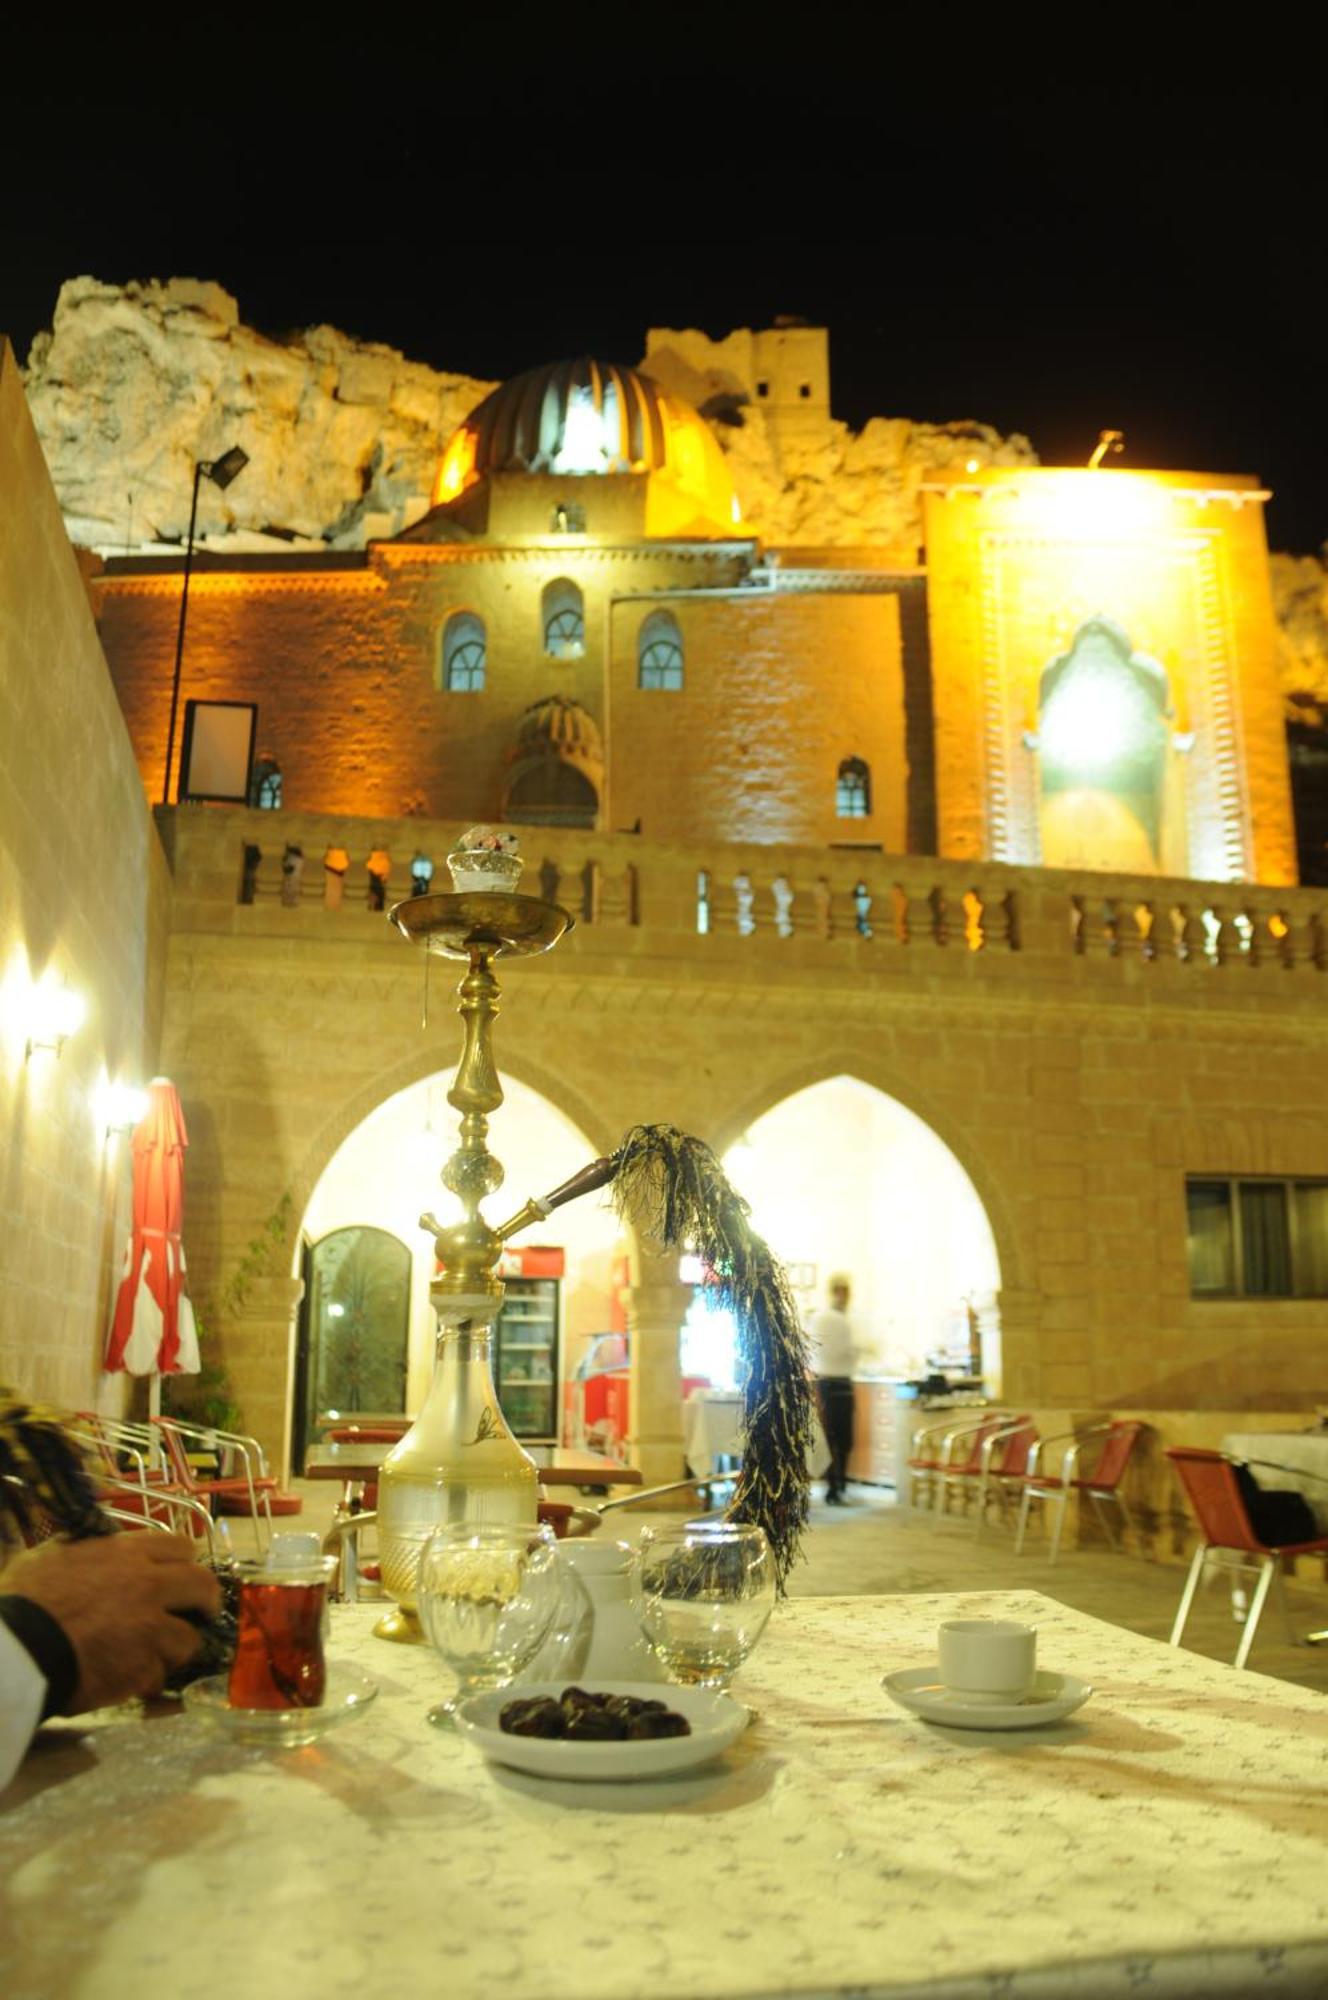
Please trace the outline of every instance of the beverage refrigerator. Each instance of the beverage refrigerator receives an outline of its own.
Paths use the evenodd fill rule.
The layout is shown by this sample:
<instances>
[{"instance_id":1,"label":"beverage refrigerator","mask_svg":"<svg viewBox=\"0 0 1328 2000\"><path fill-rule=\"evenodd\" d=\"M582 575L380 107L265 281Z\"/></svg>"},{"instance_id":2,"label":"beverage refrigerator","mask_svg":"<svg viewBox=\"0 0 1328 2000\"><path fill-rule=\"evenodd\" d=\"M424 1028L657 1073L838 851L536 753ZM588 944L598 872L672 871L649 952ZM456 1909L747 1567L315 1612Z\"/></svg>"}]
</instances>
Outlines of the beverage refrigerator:
<instances>
[{"instance_id":1,"label":"beverage refrigerator","mask_svg":"<svg viewBox=\"0 0 1328 2000\"><path fill-rule=\"evenodd\" d=\"M561 1292L565 1266L565 1251L553 1246L527 1246L504 1252L500 1271L506 1295L495 1329L494 1376L502 1412L514 1435L523 1440L556 1443L560 1402Z\"/></svg>"}]
</instances>

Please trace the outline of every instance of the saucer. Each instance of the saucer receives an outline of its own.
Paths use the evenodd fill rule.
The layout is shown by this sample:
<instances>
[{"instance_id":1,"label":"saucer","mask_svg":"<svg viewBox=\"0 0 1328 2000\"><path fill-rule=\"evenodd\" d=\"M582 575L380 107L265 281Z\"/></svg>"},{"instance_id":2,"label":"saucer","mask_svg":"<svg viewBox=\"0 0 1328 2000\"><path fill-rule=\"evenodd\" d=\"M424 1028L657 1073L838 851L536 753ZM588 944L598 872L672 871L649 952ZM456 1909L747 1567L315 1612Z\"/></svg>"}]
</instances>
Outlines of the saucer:
<instances>
[{"instance_id":1,"label":"saucer","mask_svg":"<svg viewBox=\"0 0 1328 2000\"><path fill-rule=\"evenodd\" d=\"M1062 1720L1080 1708L1094 1692L1092 1686L1072 1675L1038 1670L1029 1696L999 1704L974 1703L961 1692L947 1688L941 1681L935 1664L922 1668L901 1671L883 1677L882 1686L898 1705L927 1720L952 1727L981 1730L1010 1730L1044 1726Z\"/></svg>"},{"instance_id":2,"label":"saucer","mask_svg":"<svg viewBox=\"0 0 1328 2000\"><path fill-rule=\"evenodd\" d=\"M276 1748L299 1747L314 1742L330 1730L362 1714L378 1694L377 1682L329 1663L324 1700L320 1707L271 1709L234 1708L228 1701L226 1673L190 1683L183 1691L184 1706L192 1713L205 1717L242 1742Z\"/></svg>"}]
</instances>

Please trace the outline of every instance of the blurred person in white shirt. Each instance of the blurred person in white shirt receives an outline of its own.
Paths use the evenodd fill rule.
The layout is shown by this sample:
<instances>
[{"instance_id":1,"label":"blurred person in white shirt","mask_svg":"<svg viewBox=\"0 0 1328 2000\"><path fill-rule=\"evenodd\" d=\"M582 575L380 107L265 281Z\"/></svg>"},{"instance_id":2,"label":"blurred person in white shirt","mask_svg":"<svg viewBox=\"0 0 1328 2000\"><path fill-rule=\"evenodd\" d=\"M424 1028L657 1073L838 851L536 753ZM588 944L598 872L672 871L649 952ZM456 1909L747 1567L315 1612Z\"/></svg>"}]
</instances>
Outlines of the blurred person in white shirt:
<instances>
[{"instance_id":1,"label":"blurred person in white shirt","mask_svg":"<svg viewBox=\"0 0 1328 2000\"><path fill-rule=\"evenodd\" d=\"M822 1424L830 1457L826 1499L829 1504L842 1505L847 1481L847 1463L853 1447L854 1429L853 1370L859 1351L847 1313L851 1293L848 1277L838 1273L828 1280L829 1305L813 1315L808 1327L811 1368L814 1377Z\"/></svg>"}]
</instances>

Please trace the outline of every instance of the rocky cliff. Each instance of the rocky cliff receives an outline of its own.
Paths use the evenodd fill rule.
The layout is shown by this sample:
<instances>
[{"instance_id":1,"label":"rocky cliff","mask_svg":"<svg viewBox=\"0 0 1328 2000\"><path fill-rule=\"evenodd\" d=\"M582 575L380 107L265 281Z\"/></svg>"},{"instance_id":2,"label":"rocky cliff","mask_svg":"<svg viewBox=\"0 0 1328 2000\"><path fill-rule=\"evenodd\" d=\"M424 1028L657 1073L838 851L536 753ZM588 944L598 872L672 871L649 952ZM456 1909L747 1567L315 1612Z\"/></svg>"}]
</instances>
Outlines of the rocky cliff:
<instances>
[{"instance_id":1,"label":"rocky cliff","mask_svg":"<svg viewBox=\"0 0 1328 2000\"><path fill-rule=\"evenodd\" d=\"M27 395L71 536L77 544L117 553L185 539L194 464L239 443L251 459L242 476L223 493L205 481L200 488L199 534L235 547L271 537L297 545L362 547L367 534L390 535L426 509L441 442L493 384L409 362L392 349L319 326L274 341L241 324L236 301L217 285L183 278L117 287L80 277L61 287L52 327L33 343L26 373Z\"/></svg>"},{"instance_id":2,"label":"rocky cliff","mask_svg":"<svg viewBox=\"0 0 1328 2000\"><path fill-rule=\"evenodd\" d=\"M321 325L274 340L242 324L236 300L216 284L186 278L115 286L80 277L62 286L50 331L35 339L26 372L28 398L73 541L106 554L155 548L185 539L194 464L240 443L251 462L225 493L204 480L200 490L199 539L235 549L274 546L351 548L397 532L425 512L440 451L451 431L494 384L409 361L393 349ZM878 545L911 556L921 542L918 484L931 469L971 459L981 464L1036 463L1029 440L971 421L939 425L876 417L857 433L827 416L792 429L761 407L732 367L747 335L716 343L696 331L652 333L645 365L665 387L704 409L728 458L746 529L774 545ZM1282 678L1292 719L1316 720L1328 710L1328 568L1315 557L1273 556L1272 581L1282 638Z\"/></svg>"}]
</instances>

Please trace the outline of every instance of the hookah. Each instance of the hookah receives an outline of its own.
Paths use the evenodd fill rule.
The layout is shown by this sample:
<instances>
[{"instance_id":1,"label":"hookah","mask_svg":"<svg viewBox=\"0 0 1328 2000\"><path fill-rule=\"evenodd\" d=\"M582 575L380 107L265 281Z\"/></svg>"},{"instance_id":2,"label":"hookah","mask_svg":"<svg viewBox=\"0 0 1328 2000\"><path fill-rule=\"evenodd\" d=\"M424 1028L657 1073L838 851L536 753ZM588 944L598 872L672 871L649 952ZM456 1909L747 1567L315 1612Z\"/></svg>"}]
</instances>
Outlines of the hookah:
<instances>
[{"instance_id":1,"label":"hookah","mask_svg":"<svg viewBox=\"0 0 1328 2000\"><path fill-rule=\"evenodd\" d=\"M532 1197L498 1227L486 1222L479 1204L503 1185L504 1168L487 1147L489 1116L504 1100L491 1045L500 992L494 960L547 953L573 926L573 917L558 905L515 892L523 865L511 831L478 827L466 834L448 861L454 892L412 896L387 913L398 931L429 953L467 963L457 990L464 1045L448 1100L460 1114L459 1141L439 1177L461 1205L461 1220L445 1225L426 1211L419 1224L432 1236L438 1270L429 1292L437 1323L435 1367L428 1395L412 1428L386 1458L379 1476L378 1532L383 1585L398 1607L375 1627L381 1637L413 1642L420 1637L413 1593L423 1545L440 1525L463 1518L494 1522L536 1519L539 1469L512 1434L502 1414L492 1377L492 1332L505 1292L497 1271L508 1240L571 1200L608 1185L619 1213L666 1249L691 1248L714 1273L716 1302L734 1311L744 1365L746 1446L728 1517L761 1525L771 1540L781 1592L807 1518L810 1401L804 1341L784 1273L747 1220L748 1210L706 1145L667 1126L637 1126L613 1154L593 1162L544 1197Z\"/></svg>"}]
</instances>

